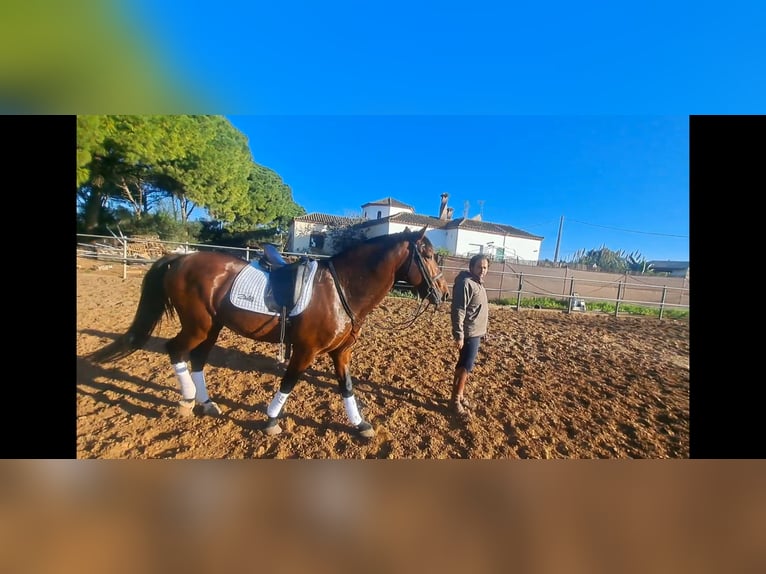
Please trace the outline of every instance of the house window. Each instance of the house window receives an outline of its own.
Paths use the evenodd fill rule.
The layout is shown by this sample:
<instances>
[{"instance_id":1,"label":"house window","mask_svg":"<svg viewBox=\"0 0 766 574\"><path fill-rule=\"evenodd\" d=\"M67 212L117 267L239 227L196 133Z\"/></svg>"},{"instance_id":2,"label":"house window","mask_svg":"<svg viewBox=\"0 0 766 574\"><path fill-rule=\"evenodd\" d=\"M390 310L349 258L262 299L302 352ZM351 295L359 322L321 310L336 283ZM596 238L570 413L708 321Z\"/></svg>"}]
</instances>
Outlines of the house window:
<instances>
[{"instance_id":1,"label":"house window","mask_svg":"<svg viewBox=\"0 0 766 574\"><path fill-rule=\"evenodd\" d=\"M323 249L325 241L325 233L312 233L310 236L310 247L313 249Z\"/></svg>"},{"instance_id":2,"label":"house window","mask_svg":"<svg viewBox=\"0 0 766 574\"><path fill-rule=\"evenodd\" d=\"M377 212L377 219L381 219L382 217L382 212L383 211L379 210Z\"/></svg>"},{"instance_id":3,"label":"house window","mask_svg":"<svg viewBox=\"0 0 766 574\"><path fill-rule=\"evenodd\" d=\"M495 260L500 261L504 261L504 248L500 247L499 247L495 249Z\"/></svg>"}]
</instances>

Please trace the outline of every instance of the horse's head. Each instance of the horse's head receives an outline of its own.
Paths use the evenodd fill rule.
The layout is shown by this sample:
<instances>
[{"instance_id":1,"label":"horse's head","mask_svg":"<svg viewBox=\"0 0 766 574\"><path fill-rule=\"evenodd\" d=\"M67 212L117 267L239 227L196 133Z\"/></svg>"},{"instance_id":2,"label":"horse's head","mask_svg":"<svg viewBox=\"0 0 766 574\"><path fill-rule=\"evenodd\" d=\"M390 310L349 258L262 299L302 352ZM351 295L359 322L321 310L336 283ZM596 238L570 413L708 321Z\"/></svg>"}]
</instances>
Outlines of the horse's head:
<instances>
[{"instance_id":1,"label":"horse's head","mask_svg":"<svg viewBox=\"0 0 766 574\"><path fill-rule=\"evenodd\" d=\"M413 233L408 243L409 257L399 269L398 278L414 286L419 296L437 306L449 297L449 288L437 263L435 250L431 242L425 235L426 226L419 232Z\"/></svg>"}]
</instances>

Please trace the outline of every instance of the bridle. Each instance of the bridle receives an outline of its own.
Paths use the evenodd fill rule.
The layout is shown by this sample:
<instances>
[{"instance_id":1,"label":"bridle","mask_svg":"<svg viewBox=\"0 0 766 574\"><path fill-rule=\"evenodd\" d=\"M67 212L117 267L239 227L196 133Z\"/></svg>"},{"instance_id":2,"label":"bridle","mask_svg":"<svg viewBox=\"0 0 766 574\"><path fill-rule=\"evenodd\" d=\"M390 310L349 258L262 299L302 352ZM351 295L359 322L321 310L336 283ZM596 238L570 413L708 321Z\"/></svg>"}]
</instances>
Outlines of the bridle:
<instances>
[{"instance_id":1,"label":"bridle","mask_svg":"<svg viewBox=\"0 0 766 574\"><path fill-rule=\"evenodd\" d=\"M382 328L389 330L395 330L410 327L425 311L430 303L429 297L433 294L435 299L441 302L442 298L434 282L443 275L441 269L436 275L432 276L428 272L422 255L418 249L415 241L411 240L409 244L410 255L405 270L405 274L408 274L414 260L428 288L428 291L425 297L421 298L418 291L419 305L411 318L400 323L392 324ZM434 313L439 305L438 303L434 305Z\"/></svg>"},{"instance_id":2,"label":"bridle","mask_svg":"<svg viewBox=\"0 0 766 574\"><path fill-rule=\"evenodd\" d=\"M426 296L422 299L427 301L432 294L435 300L442 301L441 295L436 287L435 281L444 275L441 269L436 275L431 276L427 269L422 255L419 250L415 241L411 240L409 243L410 249L410 255L405 274L408 274L414 260L423 279L426 283L428 290Z\"/></svg>"},{"instance_id":3,"label":"bridle","mask_svg":"<svg viewBox=\"0 0 766 574\"><path fill-rule=\"evenodd\" d=\"M379 325L380 328L391 331L410 327L415 321L419 317L425 312L430 302L429 296L434 295L435 300L443 301L434 282L444 274L441 270L435 275L431 276L427 269L422 255L417 248L416 241L410 239L409 244L409 249L410 253L405 271L405 275L407 275L414 261L428 287L428 291L425 297L421 298L418 291L419 304L414 314L411 318L400 323L392 324L385 326ZM331 261L329 261L329 267L341 300L348 314L352 320L352 325L356 321L353 313L345 302L345 298L340 287L338 279ZM435 312L439 304L434 304L434 312Z\"/></svg>"}]
</instances>

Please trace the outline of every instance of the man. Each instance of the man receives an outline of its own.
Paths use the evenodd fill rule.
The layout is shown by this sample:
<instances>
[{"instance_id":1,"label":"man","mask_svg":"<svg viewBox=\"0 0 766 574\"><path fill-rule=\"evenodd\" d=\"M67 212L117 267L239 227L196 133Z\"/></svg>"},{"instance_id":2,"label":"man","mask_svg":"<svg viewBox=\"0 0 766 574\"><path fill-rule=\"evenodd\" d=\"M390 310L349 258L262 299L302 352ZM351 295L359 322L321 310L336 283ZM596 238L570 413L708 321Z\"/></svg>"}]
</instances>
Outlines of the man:
<instances>
[{"instance_id":1,"label":"man","mask_svg":"<svg viewBox=\"0 0 766 574\"><path fill-rule=\"evenodd\" d=\"M450 408L460 416L466 416L471 405L463 396L465 385L473 368L478 352L481 339L486 335L488 326L488 300L483 281L489 266L489 258L483 254L477 254L470 259L468 271L461 271L455 279L451 305L451 315L452 333L459 355L455 369Z\"/></svg>"}]
</instances>

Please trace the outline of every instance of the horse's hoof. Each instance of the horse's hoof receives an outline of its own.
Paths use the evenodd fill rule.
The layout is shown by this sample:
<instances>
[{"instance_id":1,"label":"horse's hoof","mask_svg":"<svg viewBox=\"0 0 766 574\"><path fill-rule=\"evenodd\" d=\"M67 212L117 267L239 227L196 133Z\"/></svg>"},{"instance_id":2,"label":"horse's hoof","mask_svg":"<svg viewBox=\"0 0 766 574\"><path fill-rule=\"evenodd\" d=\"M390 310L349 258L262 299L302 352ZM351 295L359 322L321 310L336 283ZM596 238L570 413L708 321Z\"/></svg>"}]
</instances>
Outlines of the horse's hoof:
<instances>
[{"instance_id":1,"label":"horse's hoof","mask_svg":"<svg viewBox=\"0 0 766 574\"><path fill-rule=\"evenodd\" d=\"M189 417L193 415L195 403L194 399L189 400L180 400L178 403L178 412L180 416L185 417Z\"/></svg>"},{"instance_id":2,"label":"horse's hoof","mask_svg":"<svg viewBox=\"0 0 766 574\"><path fill-rule=\"evenodd\" d=\"M374 437L376 433L374 429L370 423L364 421L355 427L363 438L370 438Z\"/></svg>"},{"instance_id":3,"label":"horse's hoof","mask_svg":"<svg viewBox=\"0 0 766 574\"><path fill-rule=\"evenodd\" d=\"M280 434L282 430L277 421L277 418L269 418L263 430L264 430L265 434L269 436L274 436Z\"/></svg>"},{"instance_id":4,"label":"horse's hoof","mask_svg":"<svg viewBox=\"0 0 766 574\"><path fill-rule=\"evenodd\" d=\"M218 416L222 414L222 410L216 403L211 400L208 400L200 405L200 414L204 415L213 416Z\"/></svg>"}]
</instances>

